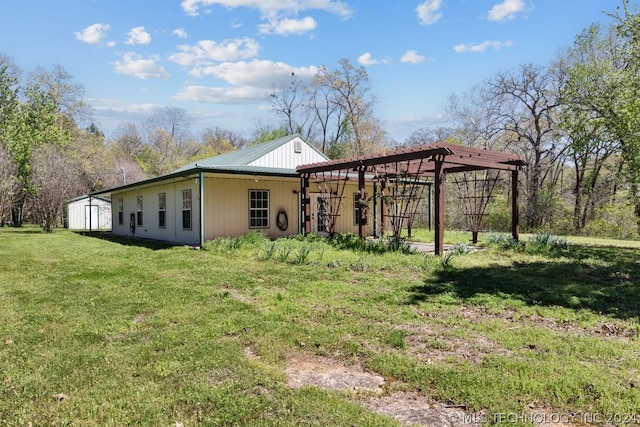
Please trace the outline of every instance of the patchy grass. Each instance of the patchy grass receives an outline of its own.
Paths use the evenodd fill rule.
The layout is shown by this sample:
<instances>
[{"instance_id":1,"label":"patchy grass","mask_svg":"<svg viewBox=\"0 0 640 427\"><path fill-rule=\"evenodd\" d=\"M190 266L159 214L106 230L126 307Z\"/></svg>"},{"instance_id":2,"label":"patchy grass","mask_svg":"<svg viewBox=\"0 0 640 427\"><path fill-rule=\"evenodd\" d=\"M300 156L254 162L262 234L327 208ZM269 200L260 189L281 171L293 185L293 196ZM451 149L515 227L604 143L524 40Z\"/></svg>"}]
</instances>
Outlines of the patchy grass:
<instances>
[{"instance_id":1,"label":"patchy grass","mask_svg":"<svg viewBox=\"0 0 640 427\"><path fill-rule=\"evenodd\" d=\"M417 394L438 404L463 407L470 413L518 413L540 410L562 413L637 416L640 405L640 327L640 253L638 248L575 244L570 237L567 248L516 251L494 247L475 253L458 252L443 263L440 258L416 253L384 253L339 249L320 239L287 239L271 242L259 235L208 242L204 250L110 237L99 233L84 235L61 230L49 235L32 230L1 229L0 239L0 425L347 425L400 425L395 419L372 412L359 403L367 396L313 387L288 387L286 375L288 359L302 352L356 365L385 377L384 396L399 392Z\"/></svg>"}]
</instances>

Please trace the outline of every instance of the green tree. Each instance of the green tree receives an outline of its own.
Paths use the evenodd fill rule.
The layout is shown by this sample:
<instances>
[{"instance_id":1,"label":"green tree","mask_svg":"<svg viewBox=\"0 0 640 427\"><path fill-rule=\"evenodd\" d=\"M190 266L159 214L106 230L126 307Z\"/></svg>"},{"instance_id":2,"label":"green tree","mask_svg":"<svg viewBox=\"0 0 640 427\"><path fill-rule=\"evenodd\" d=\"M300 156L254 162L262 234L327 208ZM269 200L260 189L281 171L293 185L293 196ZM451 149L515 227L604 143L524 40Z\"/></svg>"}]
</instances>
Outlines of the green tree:
<instances>
[{"instance_id":1,"label":"green tree","mask_svg":"<svg viewBox=\"0 0 640 427\"><path fill-rule=\"evenodd\" d=\"M588 220L592 219L597 209L609 200L611 190L616 188L607 183L602 174L612 165L612 160L620 151L620 141L608 131L606 115L612 110L611 84L617 80L617 67L620 62L617 38L613 31L604 31L600 25L592 25L577 36L574 45L560 58L558 65L566 69L566 83L562 89L560 100L562 111L560 125L566 132L566 136L569 142L569 155L573 163L573 170L575 178L574 189L573 225L575 230L579 231L585 228Z\"/></svg>"},{"instance_id":2,"label":"green tree","mask_svg":"<svg viewBox=\"0 0 640 427\"><path fill-rule=\"evenodd\" d=\"M630 197L635 205L635 213L638 218L638 234L640 235L640 91L640 16L637 5L631 7L629 0L623 0L622 8L619 8L613 16L616 20L616 27L621 44L620 51L622 56L608 86L610 98L609 103L603 104L605 126L609 132L617 138L621 145L621 153L625 163L627 175L631 185Z\"/></svg>"},{"instance_id":3,"label":"green tree","mask_svg":"<svg viewBox=\"0 0 640 427\"><path fill-rule=\"evenodd\" d=\"M34 191L31 179L31 159L35 150L48 145L63 146L70 140L70 134L64 119L58 111L55 103L48 93L44 91L38 86L28 86L25 92L25 101L20 104L16 114L9 120L5 129L5 138L9 152L16 163L18 168L18 179L21 185L21 190L14 200L15 204L12 210L12 223L17 226L21 226L23 219L23 211L25 204Z\"/></svg>"}]
</instances>

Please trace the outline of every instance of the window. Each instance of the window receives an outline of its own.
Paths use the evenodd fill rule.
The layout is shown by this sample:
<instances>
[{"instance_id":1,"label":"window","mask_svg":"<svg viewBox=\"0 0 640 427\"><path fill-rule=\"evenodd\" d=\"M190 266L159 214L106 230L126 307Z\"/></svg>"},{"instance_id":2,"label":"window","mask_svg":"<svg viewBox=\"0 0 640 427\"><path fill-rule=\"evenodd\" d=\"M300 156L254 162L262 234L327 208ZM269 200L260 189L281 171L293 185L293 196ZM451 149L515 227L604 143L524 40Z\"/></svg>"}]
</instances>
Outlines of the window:
<instances>
[{"instance_id":1,"label":"window","mask_svg":"<svg viewBox=\"0 0 640 427\"><path fill-rule=\"evenodd\" d=\"M269 228L269 191L265 190L250 190L249 195L249 228Z\"/></svg>"},{"instance_id":2,"label":"window","mask_svg":"<svg viewBox=\"0 0 640 427\"><path fill-rule=\"evenodd\" d=\"M190 189L182 191L182 229L191 229L192 227L191 223L192 217L192 193Z\"/></svg>"},{"instance_id":3,"label":"window","mask_svg":"<svg viewBox=\"0 0 640 427\"><path fill-rule=\"evenodd\" d=\"M143 197L141 196L137 196L137 225L142 227L143 223L143 216L142 218L143 210Z\"/></svg>"},{"instance_id":4,"label":"window","mask_svg":"<svg viewBox=\"0 0 640 427\"><path fill-rule=\"evenodd\" d=\"M294 152L297 153L301 153L302 151L302 144L300 139L295 139L294 142Z\"/></svg>"},{"instance_id":5,"label":"window","mask_svg":"<svg viewBox=\"0 0 640 427\"><path fill-rule=\"evenodd\" d=\"M158 220L159 228L165 228L166 226L166 193L163 192L158 194L158 200L159 204L158 213Z\"/></svg>"},{"instance_id":6,"label":"window","mask_svg":"<svg viewBox=\"0 0 640 427\"><path fill-rule=\"evenodd\" d=\"M118 201L118 223L119 225L123 225L124 223L124 207L123 198L119 198Z\"/></svg>"}]
</instances>

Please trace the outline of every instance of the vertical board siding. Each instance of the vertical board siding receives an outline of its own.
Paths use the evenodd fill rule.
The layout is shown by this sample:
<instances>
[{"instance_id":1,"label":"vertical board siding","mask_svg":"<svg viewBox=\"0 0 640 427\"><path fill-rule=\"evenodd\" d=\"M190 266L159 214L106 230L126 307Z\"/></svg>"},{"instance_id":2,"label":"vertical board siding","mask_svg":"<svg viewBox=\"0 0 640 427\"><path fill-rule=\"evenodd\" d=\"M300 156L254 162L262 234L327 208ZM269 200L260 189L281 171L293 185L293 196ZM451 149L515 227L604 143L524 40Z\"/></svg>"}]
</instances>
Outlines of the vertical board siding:
<instances>
[{"instance_id":1,"label":"vertical board siding","mask_svg":"<svg viewBox=\"0 0 640 427\"><path fill-rule=\"evenodd\" d=\"M219 237L238 236L252 230L261 231L271 238L294 235L299 233L299 179L295 178L256 176L236 176L214 175L205 178L204 210L205 220L205 240L209 240ZM269 227L252 229L249 226L249 190L269 190ZM276 215L281 208L286 210L288 218L288 228L284 231L279 230L276 223Z\"/></svg>"},{"instance_id":2,"label":"vertical board siding","mask_svg":"<svg viewBox=\"0 0 640 427\"><path fill-rule=\"evenodd\" d=\"M295 169L301 165L327 161L325 157L306 143L301 138L294 138L288 142L250 163L249 166L273 167L280 168ZM298 153L295 152L295 145L297 140L300 145L301 151Z\"/></svg>"}]
</instances>

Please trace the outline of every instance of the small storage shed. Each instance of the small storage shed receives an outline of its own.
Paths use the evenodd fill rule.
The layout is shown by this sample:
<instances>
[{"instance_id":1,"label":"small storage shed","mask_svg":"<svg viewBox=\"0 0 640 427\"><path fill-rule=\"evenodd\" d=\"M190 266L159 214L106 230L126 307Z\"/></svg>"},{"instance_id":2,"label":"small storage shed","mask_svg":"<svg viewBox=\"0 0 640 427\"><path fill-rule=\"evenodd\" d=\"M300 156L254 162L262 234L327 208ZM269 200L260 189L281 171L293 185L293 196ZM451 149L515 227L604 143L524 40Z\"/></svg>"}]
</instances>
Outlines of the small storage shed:
<instances>
[{"instance_id":1,"label":"small storage shed","mask_svg":"<svg viewBox=\"0 0 640 427\"><path fill-rule=\"evenodd\" d=\"M65 228L81 230L110 230L112 226L111 200L105 197L84 195L69 201L66 206L65 215Z\"/></svg>"}]
</instances>

